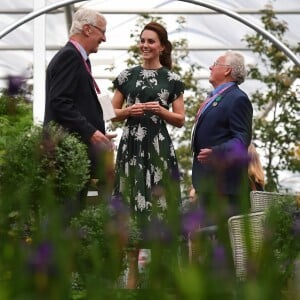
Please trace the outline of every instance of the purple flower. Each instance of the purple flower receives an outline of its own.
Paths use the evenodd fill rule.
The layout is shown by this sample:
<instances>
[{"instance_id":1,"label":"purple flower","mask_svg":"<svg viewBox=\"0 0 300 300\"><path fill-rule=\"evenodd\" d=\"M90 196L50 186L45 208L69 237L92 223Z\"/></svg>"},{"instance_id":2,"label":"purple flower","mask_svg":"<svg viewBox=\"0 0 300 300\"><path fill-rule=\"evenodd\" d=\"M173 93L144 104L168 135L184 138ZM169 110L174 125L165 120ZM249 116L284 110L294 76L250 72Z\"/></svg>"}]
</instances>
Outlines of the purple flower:
<instances>
[{"instance_id":1,"label":"purple flower","mask_svg":"<svg viewBox=\"0 0 300 300\"><path fill-rule=\"evenodd\" d=\"M35 249L33 251L29 259L29 266L34 273L38 273L43 272L49 274L49 273L53 273L54 269L53 258L54 258L53 247L48 243L42 243Z\"/></svg>"},{"instance_id":2,"label":"purple flower","mask_svg":"<svg viewBox=\"0 0 300 300\"><path fill-rule=\"evenodd\" d=\"M109 205L110 211L115 215L121 214L125 214L125 215L129 214L129 208L125 203L121 195L113 195L110 200Z\"/></svg>"},{"instance_id":3,"label":"purple flower","mask_svg":"<svg viewBox=\"0 0 300 300\"><path fill-rule=\"evenodd\" d=\"M23 83L24 85L25 79L23 76L8 76L7 81L8 79L8 84L7 91L9 95L13 96L18 94L19 93L20 93Z\"/></svg>"},{"instance_id":4,"label":"purple flower","mask_svg":"<svg viewBox=\"0 0 300 300\"><path fill-rule=\"evenodd\" d=\"M218 163L217 167L222 168L222 167L235 166L247 166L249 162L249 158L248 151L247 147L238 139L235 139L225 146L214 150L214 154L216 157L215 161Z\"/></svg>"},{"instance_id":5,"label":"purple flower","mask_svg":"<svg viewBox=\"0 0 300 300\"><path fill-rule=\"evenodd\" d=\"M204 219L204 211L199 208L196 209L188 212L182 215L182 226L183 234L186 235L191 232L195 231L197 229Z\"/></svg>"}]
</instances>

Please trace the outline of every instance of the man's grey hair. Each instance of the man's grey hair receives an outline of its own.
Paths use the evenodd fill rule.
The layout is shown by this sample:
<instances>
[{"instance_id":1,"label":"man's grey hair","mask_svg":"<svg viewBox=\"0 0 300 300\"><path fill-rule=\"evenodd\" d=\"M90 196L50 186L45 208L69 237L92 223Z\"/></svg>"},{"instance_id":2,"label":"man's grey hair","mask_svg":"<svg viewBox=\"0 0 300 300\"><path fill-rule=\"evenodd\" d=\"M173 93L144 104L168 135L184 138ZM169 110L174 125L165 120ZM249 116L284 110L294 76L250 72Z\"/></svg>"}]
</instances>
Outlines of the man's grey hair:
<instances>
[{"instance_id":1,"label":"man's grey hair","mask_svg":"<svg viewBox=\"0 0 300 300\"><path fill-rule=\"evenodd\" d=\"M225 52L225 63L230 65L232 68L231 75L235 82L239 85L239 84L243 83L247 75L247 72L245 64L243 55L237 52L235 52L230 50Z\"/></svg>"},{"instance_id":2,"label":"man's grey hair","mask_svg":"<svg viewBox=\"0 0 300 300\"><path fill-rule=\"evenodd\" d=\"M100 18L106 25L106 20L104 16L100 13L96 11L91 9L82 8L75 12L74 16L73 14L73 19L69 34L69 36L71 36L75 34L81 33L82 29L85 24L89 24L97 26L97 22Z\"/></svg>"}]
</instances>

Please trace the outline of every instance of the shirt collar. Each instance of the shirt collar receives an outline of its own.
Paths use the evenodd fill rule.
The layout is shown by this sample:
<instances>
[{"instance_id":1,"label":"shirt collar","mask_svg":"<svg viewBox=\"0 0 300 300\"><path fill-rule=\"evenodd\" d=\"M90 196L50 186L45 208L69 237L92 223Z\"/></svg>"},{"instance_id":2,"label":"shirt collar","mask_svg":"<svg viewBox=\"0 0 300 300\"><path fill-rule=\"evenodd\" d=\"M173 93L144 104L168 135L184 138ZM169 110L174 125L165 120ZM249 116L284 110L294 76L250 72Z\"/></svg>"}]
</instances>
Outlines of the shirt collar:
<instances>
[{"instance_id":1,"label":"shirt collar","mask_svg":"<svg viewBox=\"0 0 300 300\"><path fill-rule=\"evenodd\" d=\"M77 48L80 53L85 61L86 60L88 59L88 55L87 53L81 44L77 41L71 40L75 43L76 43Z\"/></svg>"},{"instance_id":2,"label":"shirt collar","mask_svg":"<svg viewBox=\"0 0 300 300\"><path fill-rule=\"evenodd\" d=\"M216 88L214 89L212 93L214 94L212 95L214 95L220 91L224 88L228 87L229 89L229 87L234 85L236 83L234 82L227 82L225 83L224 83L220 85Z\"/></svg>"}]
</instances>

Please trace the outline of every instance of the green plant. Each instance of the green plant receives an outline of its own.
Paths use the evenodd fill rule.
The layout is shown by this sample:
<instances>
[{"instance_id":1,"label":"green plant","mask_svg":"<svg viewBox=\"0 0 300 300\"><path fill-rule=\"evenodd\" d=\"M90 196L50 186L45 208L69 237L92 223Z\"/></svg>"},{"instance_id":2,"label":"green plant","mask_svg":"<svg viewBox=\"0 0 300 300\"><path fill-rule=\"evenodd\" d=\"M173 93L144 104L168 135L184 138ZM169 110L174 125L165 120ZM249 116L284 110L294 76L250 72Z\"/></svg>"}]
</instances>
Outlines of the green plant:
<instances>
[{"instance_id":1,"label":"green plant","mask_svg":"<svg viewBox=\"0 0 300 300\"><path fill-rule=\"evenodd\" d=\"M35 197L32 201L36 202L35 205L41 204L41 200L39 196L44 194L46 186L48 191L50 190L57 200L63 201L64 197L74 197L83 187L89 178L89 162L85 145L79 141L77 137L66 132L60 127L56 125L51 125L46 130L39 126L34 126L29 130L19 136L16 137L15 141L8 144L5 159L2 165L0 181L2 190L8 190L13 195L17 192L16 188Z\"/></svg>"},{"instance_id":2,"label":"green plant","mask_svg":"<svg viewBox=\"0 0 300 300\"><path fill-rule=\"evenodd\" d=\"M85 145L76 137L67 133L59 126L52 124L46 130L39 126L35 126L16 137L15 140L7 144L3 161L0 171L0 212L3 217L2 221L8 235L20 237L24 236L29 237L40 226L39 221L46 216L50 216L51 212L60 208L60 204L66 199L73 199L84 186L89 178L89 161Z\"/></svg>"},{"instance_id":3,"label":"green plant","mask_svg":"<svg viewBox=\"0 0 300 300\"><path fill-rule=\"evenodd\" d=\"M81 289L87 286L87 282L94 278L111 286L126 267L125 255L126 249L139 240L140 236L139 232L134 221L129 219L128 211L123 207L118 206L118 208L114 207L114 203L103 201L96 206L89 206L81 212L79 216L72 219L70 228L75 235L78 242L75 255L77 259L76 273L78 278L77 281L81 283Z\"/></svg>"},{"instance_id":4,"label":"green plant","mask_svg":"<svg viewBox=\"0 0 300 300\"><path fill-rule=\"evenodd\" d=\"M269 250L268 258L272 258L273 267L278 273L278 283L286 288L288 281L292 278L294 273L295 261L299 255L300 251L300 211L295 202L295 197L287 195L285 198L274 203L267 212L266 217L267 238L266 245Z\"/></svg>"},{"instance_id":5,"label":"green plant","mask_svg":"<svg viewBox=\"0 0 300 300\"><path fill-rule=\"evenodd\" d=\"M24 97L18 96L12 97L4 93L5 94L0 95L0 163L1 165L3 155L5 155L6 146L10 141L14 141L17 135L29 129L33 124L32 107L32 103L25 101Z\"/></svg>"},{"instance_id":6,"label":"green plant","mask_svg":"<svg viewBox=\"0 0 300 300\"><path fill-rule=\"evenodd\" d=\"M7 297L2 299L57 299L61 298L66 299L69 291L70 279L70 266L74 262L73 249L76 242L66 234L65 230L62 226L62 208L61 203L67 197L72 199L83 187L89 178L89 162L86 147L77 137L69 134L57 125L52 124L46 129L39 126L34 126L30 129L18 135L6 145L0 172L0 290L5 289Z\"/></svg>"}]
</instances>

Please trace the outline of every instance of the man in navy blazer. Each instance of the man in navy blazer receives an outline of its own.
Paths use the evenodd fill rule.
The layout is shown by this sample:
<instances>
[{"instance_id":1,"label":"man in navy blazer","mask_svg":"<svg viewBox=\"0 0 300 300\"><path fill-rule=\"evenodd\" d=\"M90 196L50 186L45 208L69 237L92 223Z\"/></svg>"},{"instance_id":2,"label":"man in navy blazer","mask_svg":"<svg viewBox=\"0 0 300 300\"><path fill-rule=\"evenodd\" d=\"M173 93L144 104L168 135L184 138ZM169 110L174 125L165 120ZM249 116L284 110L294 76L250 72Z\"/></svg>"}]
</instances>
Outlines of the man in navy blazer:
<instances>
[{"instance_id":1,"label":"man in navy blazer","mask_svg":"<svg viewBox=\"0 0 300 300\"><path fill-rule=\"evenodd\" d=\"M213 92L203 104L200 108L196 117L192 140L193 157L192 178L193 185L196 190L200 204L210 216L208 220L202 220L204 225L209 225L215 222L217 217L225 218L238 213L246 206L245 202L248 198L247 191L247 173L248 157L247 150L251 140L252 132L252 124L253 110L252 105L247 95L237 86L244 81L246 74L243 56L238 53L231 51L227 51L224 55L220 56L210 68L211 73L209 80L214 88Z\"/></svg>"},{"instance_id":2,"label":"man in navy blazer","mask_svg":"<svg viewBox=\"0 0 300 300\"><path fill-rule=\"evenodd\" d=\"M106 20L103 15L93 10L87 9L80 9L74 15L72 25L70 31L70 38L66 45L60 50L56 54L48 65L46 76L46 102L44 124L47 125L51 120L59 124L69 132L78 134L81 139L88 147L89 157L91 161L91 175L96 177L97 163L97 158L100 149L112 149L113 145L110 139L116 136L105 134L105 125L103 117L103 111L97 96L100 92L99 88L92 75L91 70L90 63L88 58L90 53L96 53L101 42L106 42ZM80 201L85 197L81 194Z\"/></svg>"}]
</instances>

